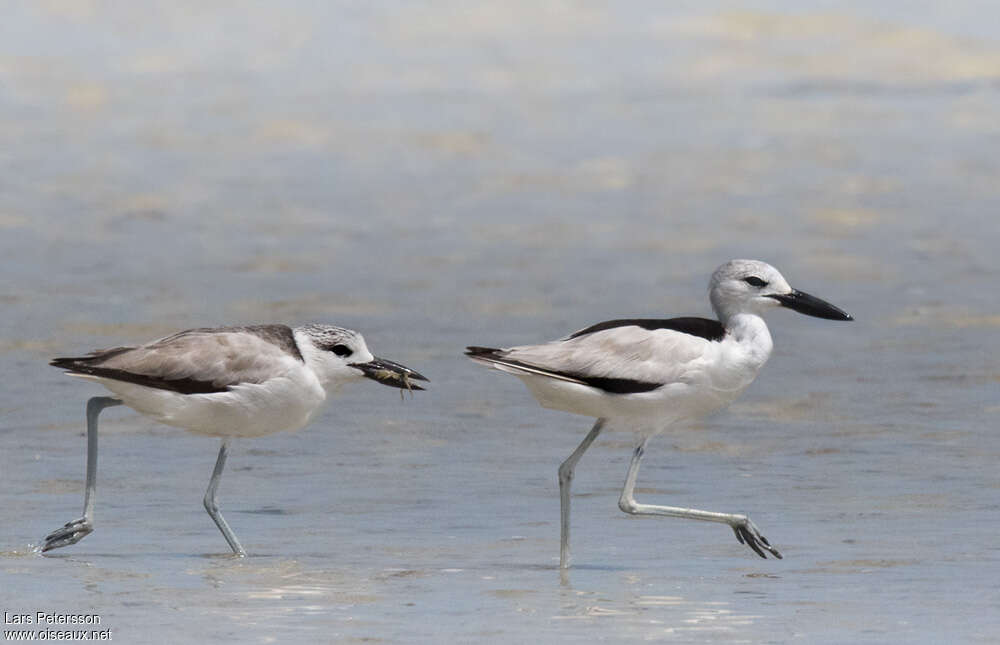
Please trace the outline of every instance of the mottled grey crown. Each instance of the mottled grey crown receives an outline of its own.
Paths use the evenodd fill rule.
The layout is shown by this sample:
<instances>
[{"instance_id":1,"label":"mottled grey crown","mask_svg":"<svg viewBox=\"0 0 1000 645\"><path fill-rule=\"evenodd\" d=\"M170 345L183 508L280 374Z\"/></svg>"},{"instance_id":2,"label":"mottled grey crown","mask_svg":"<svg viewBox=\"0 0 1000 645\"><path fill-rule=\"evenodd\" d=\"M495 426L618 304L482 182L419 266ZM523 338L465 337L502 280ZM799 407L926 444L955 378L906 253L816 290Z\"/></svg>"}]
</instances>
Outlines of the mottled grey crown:
<instances>
[{"instance_id":1,"label":"mottled grey crown","mask_svg":"<svg viewBox=\"0 0 1000 645\"><path fill-rule=\"evenodd\" d=\"M316 347L322 350L331 350L338 345L344 345L354 350L364 345L363 337L358 332L348 329L326 324L313 323L296 328L307 335Z\"/></svg>"}]
</instances>

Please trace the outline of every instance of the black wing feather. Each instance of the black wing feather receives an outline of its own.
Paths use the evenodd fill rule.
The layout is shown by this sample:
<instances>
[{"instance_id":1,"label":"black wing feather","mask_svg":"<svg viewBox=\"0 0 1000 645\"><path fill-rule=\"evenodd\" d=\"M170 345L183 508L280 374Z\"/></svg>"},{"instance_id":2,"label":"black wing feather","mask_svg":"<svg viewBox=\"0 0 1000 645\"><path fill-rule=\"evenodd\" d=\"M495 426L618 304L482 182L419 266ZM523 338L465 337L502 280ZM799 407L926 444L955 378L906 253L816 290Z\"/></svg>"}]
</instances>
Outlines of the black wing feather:
<instances>
[{"instance_id":1,"label":"black wing feather","mask_svg":"<svg viewBox=\"0 0 1000 645\"><path fill-rule=\"evenodd\" d=\"M662 387L663 383L654 383L629 379L592 376L583 374L557 371L507 358L505 350L494 348L471 346L466 348L466 355L473 358L478 358L515 367L525 368L534 373L547 374L560 379L574 381L613 394L629 394L647 392Z\"/></svg>"},{"instance_id":2,"label":"black wing feather","mask_svg":"<svg viewBox=\"0 0 1000 645\"><path fill-rule=\"evenodd\" d=\"M226 386L218 386L211 382L188 378L174 379L166 379L92 364L112 357L133 348L118 348L105 352L94 352L91 356L81 357L62 357L53 359L49 364L73 373L90 375L149 387L177 392L183 394L204 394L226 392L230 389Z\"/></svg>"},{"instance_id":3,"label":"black wing feather","mask_svg":"<svg viewBox=\"0 0 1000 645\"><path fill-rule=\"evenodd\" d=\"M721 341L725 335L725 329L719 321L710 319L695 317L680 317L668 319L617 319L599 323L573 333L566 339L571 339L588 334L609 329L626 326L637 326L647 330L666 329L704 338L710 341Z\"/></svg>"}]
</instances>

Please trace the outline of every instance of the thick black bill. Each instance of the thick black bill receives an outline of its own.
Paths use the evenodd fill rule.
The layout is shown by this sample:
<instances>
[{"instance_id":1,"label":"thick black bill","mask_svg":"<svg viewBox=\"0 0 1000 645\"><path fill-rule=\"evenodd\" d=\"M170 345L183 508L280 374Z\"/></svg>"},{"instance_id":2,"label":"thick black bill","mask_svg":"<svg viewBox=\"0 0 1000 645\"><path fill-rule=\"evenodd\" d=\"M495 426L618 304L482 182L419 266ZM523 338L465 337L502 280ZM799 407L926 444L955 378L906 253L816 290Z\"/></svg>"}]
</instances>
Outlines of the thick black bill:
<instances>
[{"instance_id":1,"label":"thick black bill","mask_svg":"<svg viewBox=\"0 0 1000 645\"><path fill-rule=\"evenodd\" d=\"M384 385L411 390L423 390L425 389L411 382L415 380L428 381L423 375L402 365L386 359L375 357L372 361L365 363L353 363L349 366L359 369L366 376Z\"/></svg>"},{"instance_id":2,"label":"thick black bill","mask_svg":"<svg viewBox=\"0 0 1000 645\"><path fill-rule=\"evenodd\" d=\"M782 305L800 313L815 317L833 320L849 321L854 320L852 316L830 303L806 293L794 289L790 294L774 294L768 296L779 301Z\"/></svg>"}]
</instances>

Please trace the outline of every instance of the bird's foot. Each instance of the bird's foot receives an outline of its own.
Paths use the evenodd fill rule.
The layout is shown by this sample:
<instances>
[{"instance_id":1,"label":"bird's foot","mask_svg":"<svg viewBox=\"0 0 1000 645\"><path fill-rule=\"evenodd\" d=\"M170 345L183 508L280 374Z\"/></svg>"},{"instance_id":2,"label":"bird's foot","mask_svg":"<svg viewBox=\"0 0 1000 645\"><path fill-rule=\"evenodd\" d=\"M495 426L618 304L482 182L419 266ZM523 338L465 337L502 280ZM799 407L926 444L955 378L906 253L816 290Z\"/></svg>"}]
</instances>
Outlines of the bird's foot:
<instances>
[{"instance_id":1,"label":"bird's foot","mask_svg":"<svg viewBox=\"0 0 1000 645\"><path fill-rule=\"evenodd\" d=\"M740 518L731 524L737 539L741 544L745 544L749 547L762 558L766 559L765 551L771 554L778 559L782 559L781 555L777 549L770 545L769 541L762 535L754 523L746 516L737 516Z\"/></svg>"},{"instance_id":2,"label":"bird's foot","mask_svg":"<svg viewBox=\"0 0 1000 645\"><path fill-rule=\"evenodd\" d=\"M44 539L40 549L43 552L77 543L94 530L93 524L87 517L82 517L68 523L47 535Z\"/></svg>"}]
</instances>

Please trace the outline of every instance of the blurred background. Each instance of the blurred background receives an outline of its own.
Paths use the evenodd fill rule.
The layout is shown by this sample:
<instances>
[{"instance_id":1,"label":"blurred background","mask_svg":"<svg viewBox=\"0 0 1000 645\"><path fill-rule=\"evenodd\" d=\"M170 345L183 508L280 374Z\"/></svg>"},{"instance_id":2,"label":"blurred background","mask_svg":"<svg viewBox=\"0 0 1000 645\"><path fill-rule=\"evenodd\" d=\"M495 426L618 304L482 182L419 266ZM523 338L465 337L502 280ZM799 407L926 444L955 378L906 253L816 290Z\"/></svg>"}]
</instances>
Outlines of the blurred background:
<instances>
[{"instance_id":1,"label":"blurred background","mask_svg":"<svg viewBox=\"0 0 1000 645\"><path fill-rule=\"evenodd\" d=\"M6 377L0 396L0 602L8 612L95 611L124 643L235 639L274 643L306 636L340 642L553 642L661 640L683 642L995 642L1000 635L998 368L997 246L1000 241L1000 6L985 2L494 2L104 2L41 0L4 3L0 31L0 364ZM757 381L730 410L652 441L640 479L639 500L750 514L787 559L759 561L722 527L625 517L615 505L632 444L627 432L604 437L577 468L574 531L575 570L559 583L556 468L588 430L588 419L539 409L518 381L479 369L460 356L467 343L500 346L548 340L606 318L710 315L705 290L710 271L733 256L769 260L795 285L853 312L856 323L838 324L776 312L770 321L777 350ZM119 409L104 414L96 533L44 559L29 551L42 535L80 514L84 470L83 405L101 389L63 377L45 362L54 356L149 340L194 325L329 321L363 331L372 350L429 375L432 389L403 401L387 388L350 388L306 431L237 443L220 491L222 507L253 557L235 562L200 506L217 445Z\"/></svg>"}]
</instances>

